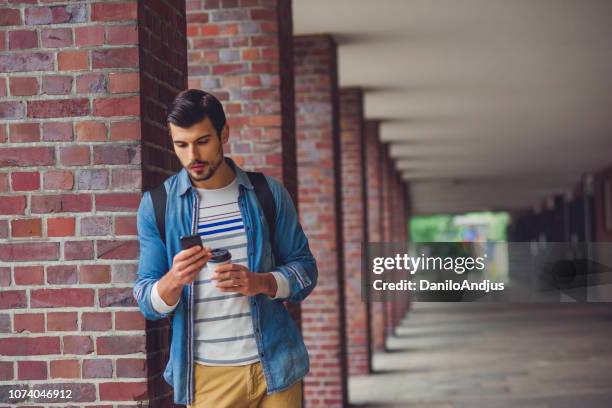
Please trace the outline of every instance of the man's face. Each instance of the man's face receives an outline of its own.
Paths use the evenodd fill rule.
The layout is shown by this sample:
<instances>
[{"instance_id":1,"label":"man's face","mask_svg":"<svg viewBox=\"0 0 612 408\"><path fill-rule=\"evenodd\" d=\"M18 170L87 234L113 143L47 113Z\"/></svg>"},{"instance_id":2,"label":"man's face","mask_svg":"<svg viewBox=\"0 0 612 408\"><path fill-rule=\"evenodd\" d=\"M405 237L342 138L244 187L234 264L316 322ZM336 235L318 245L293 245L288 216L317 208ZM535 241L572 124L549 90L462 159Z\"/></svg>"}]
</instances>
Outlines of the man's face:
<instances>
[{"instance_id":1,"label":"man's face","mask_svg":"<svg viewBox=\"0 0 612 408\"><path fill-rule=\"evenodd\" d=\"M224 127L220 139L210 119L208 117L188 128L183 128L170 124L170 130L173 141L174 149L183 167L187 169L191 177L195 181L200 181L207 180L213 176L218 167L222 164L224 157L222 144L227 143L228 135L228 126Z\"/></svg>"}]
</instances>

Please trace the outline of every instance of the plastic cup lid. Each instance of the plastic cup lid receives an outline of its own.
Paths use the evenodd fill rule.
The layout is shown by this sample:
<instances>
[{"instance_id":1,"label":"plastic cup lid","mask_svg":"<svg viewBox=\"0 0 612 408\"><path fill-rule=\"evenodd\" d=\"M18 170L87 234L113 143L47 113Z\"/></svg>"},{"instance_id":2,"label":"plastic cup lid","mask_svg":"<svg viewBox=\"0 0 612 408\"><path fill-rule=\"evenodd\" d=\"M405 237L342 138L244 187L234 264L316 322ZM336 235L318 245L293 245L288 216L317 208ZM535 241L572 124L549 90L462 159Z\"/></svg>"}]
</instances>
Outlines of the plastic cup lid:
<instances>
[{"instance_id":1,"label":"plastic cup lid","mask_svg":"<svg viewBox=\"0 0 612 408\"><path fill-rule=\"evenodd\" d=\"M224 248L216 248L218 249L213 249L211 252L212 256L210 260L210 262L215 262L217 263L224 262L231 259L231 255L230 251Z\"/></svg>"}]
</instances>

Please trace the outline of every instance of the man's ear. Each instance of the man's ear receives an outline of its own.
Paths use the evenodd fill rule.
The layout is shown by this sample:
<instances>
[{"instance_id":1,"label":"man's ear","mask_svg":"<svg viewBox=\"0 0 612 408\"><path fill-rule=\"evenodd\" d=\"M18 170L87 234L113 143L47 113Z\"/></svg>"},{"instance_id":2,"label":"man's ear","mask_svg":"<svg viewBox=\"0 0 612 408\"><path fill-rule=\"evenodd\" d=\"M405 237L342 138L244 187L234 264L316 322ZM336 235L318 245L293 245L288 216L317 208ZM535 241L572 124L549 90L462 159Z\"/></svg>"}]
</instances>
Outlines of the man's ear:
<instances>
[{"instance_id":1,"label":"man's ear","mask_svg":"<svg viewBox=\"0 0 612 408\"><path fill-rule=\"evenodd\" d=\"M226 144L228 142L229 136L229 128L227 124L225 124L222 130L220 140L222 144Z\"/></svg>"}]
</instances>

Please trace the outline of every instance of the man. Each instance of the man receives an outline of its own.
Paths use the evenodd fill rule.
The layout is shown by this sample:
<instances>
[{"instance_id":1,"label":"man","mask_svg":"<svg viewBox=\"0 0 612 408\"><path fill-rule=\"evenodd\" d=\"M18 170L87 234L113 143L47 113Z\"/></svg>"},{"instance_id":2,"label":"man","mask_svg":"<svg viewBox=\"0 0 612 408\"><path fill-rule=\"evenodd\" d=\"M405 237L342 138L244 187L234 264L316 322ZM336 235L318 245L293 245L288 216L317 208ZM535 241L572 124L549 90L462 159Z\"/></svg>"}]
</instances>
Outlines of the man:
<instances>
[{"instance_id":1,"label":"man","mask_svg":"<svg viewBox=\"0 0 612 408\"><path fill-rule=\"evenodd\" d=\"M168 110L167 120L174 149L184 169L164 182L167 193L164 239L160 238L150 191L144 193L137 213L137 226L140 245L140 258L134 295L145 318L149 320L171 318L173 331L169 362L162 376L174 389L174 402L192 407L300 407L302 398L302 379L309 371L309 358L301 335L282 301L300 302L310 294L317 282L317 267L298 219L295 207L286 189L273 177L265 176L274 200L276 212L274 242L270 242L268 227L253 186L245 172L223 153L223 145L228 142L229 130L221 103L212 94L191 89L179 93ZM206 267L211 257L211 248L228 248L232 256L230 263L218 266L213 271ZM179 236L199 234L204 245L181 250Z\"/></svg>"}]
</instances>

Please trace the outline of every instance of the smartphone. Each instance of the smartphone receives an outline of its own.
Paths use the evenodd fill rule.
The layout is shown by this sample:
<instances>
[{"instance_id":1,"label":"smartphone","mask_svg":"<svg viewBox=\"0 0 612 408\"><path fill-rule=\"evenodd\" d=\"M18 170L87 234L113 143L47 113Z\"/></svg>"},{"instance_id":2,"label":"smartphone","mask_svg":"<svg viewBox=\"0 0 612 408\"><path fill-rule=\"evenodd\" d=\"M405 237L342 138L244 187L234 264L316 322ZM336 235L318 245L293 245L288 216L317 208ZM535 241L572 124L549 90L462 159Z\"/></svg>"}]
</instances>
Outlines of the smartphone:
<instances>
[{"instance_id":1,"label":"smartphone","mask_svg":"<svg viewBox=\"0 0 612 408\"><path fill-rule=\"evenodd\" d=\"M202 240L200 235L190 235L188 236L181 236L180 238L180 242L182 250L185 250L197 245L201 246L202 248Z\"/></svg>"}]
</instances>

